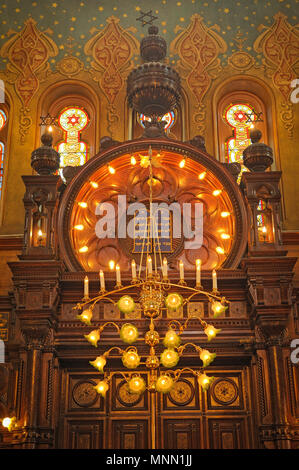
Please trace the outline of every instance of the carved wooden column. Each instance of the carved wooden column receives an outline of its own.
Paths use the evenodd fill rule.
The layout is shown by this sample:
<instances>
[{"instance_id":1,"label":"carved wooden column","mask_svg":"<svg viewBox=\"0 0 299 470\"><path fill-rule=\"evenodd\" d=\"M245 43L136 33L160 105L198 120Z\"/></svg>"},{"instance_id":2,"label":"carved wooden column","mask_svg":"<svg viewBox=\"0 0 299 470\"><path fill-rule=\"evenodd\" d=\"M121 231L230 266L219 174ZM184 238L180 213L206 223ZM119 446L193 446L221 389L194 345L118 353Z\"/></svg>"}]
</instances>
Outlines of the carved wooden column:
<instances>
[{"instance_id":1,"label":"carved wooden column","mask_svg":"<svg viewBox=\"0 0 299 470\"><path fill-rule=\"evenodd\" d=\"M251 135L252 144L244 152L244 164L251 170L242 174L241 185L250 209L250 230L248 242L248 257L242 261L242 267L247 274L248 282L248 292L252 307L252 319L255 332L254 347L256 353L255 362L257 403L261 445L268 448L291 448L291 441L292 429L290 425L290 411L288 407L288 400L283 352L284 348L289 347L290 341L288 329L288 324L292 306L292 285L293 269L297 259L286 257L287 252L283 250L281 232L281 198L279 187L281 172L264 171L273 161L271 148L259 142L261 135L260 131L253 131Z\"/></svg>"},{"instance_id":2,"label":"carved wooden column","mask_svg":"<svg viewBox=\"0 0 299 470\"><path fill-rule=\"evenodd\" d=\"M22 177L26 187L24 199L25 213L25 225L23 249L18 261L9 263L13 276L15 308L20 333L19 338L19 352L21 367L19 371L18 381L22 385L15 391L18 429L22 428L22 435L19 446L26 448L49 448L54 446L53 411L53 401L51 384L55 354L54 345L54 337L57 324L57 308L59 301L59 282L64 269L62 261L58 261L58 252L56 236L56 216L59 200L59 193L58 188L61 183L60 177L52 174L59 167L59 154L51 147L52 137L46 134L42 139L44 145L32 153L31 164L40 175Z\"/></svg>"},{"instance_id":3,"label":"carved wooden column","mask_svg":"<svg viewBox=\"0 0 299 470\"><path fill-rule=\"evenodd\" d=\"M242 261L242 267L248 275L248 291L250 300L252 304L252 317L255 334L254 343L254 348L256 355L256 390L258 414L258 422L260 430L260 440L263 446L270 448L290 448L292 429L290 425L290 411L288 407L288 393L285 379L286 374L283 356L283 348L289 348L290 342L288 324L292 306L292 285L293 269L297 258L279 257L261 257L257 258L251 257Z\"/></svg>"}]
</instances>

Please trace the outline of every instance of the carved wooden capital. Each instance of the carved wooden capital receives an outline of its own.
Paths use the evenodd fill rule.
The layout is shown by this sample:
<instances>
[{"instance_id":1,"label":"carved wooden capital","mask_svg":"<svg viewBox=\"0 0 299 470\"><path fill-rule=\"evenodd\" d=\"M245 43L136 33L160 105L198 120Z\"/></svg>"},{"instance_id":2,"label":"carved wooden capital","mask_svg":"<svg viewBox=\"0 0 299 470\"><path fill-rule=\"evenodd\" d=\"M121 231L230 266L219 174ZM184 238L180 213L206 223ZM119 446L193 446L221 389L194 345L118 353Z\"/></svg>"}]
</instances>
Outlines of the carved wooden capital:
<instances>
[{"instance_id":1,"label":"carved wooden capital","mask_svg":"<svg viewBox=\"0 0 299 470\"><path fill-rule=\"evenodd\" d=\"M50 325L44 324L34 324L32 325L27 323L21 326L21 330L25 340L27 349L37 349L42 350L45 346L48 341L52 342L51 341L51 330Z\"/></svg>"}]
</instances>

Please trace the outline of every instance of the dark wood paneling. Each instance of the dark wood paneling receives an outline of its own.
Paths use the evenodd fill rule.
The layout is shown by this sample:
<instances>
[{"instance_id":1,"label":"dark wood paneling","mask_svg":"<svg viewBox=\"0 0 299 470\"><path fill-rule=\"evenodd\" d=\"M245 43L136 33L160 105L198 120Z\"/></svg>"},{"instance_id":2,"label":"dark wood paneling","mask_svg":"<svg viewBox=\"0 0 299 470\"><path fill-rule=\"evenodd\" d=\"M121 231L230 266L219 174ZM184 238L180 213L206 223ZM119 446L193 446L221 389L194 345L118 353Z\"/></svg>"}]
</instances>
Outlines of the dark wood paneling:
<instances>
[{"instance_id":1,"label":"dark wood paneling","mask_svg":"<svg viewBox=\"0 0 299 470\"><path fill-rule=\"evenodd\" d=\"M119 419L113 419L111 422L111 433L109 433L109 437L110 443L109 448L116 449L149 449L149 428L149 423L147 419L137 419L134 415L134 419L130 419L125 420Z\"/></svg>"},{"instance_id":2,"label":"dark wood paneling","mask_svg":"<svg viewBox=\"0 0 299 470\"><path fill-rule=\"evenodd\" d=\"M208 428L209 444L208 448L213 449L243 449L248 448L247 435L247 427L245 423L245 418L234 418L229 417L225 418L208 418Z\"/></svg>"},{"instance_id":3,"label":"dark wood paneling","mask_svg":"<svg viewBox=\"0 0 299 470\"><path fill-rule=\"evenodd\" d=\"M168 449L197 449L201 448L200 437L200 420L195 418L191 419L183 419L180 417L173 419L164 419L162 427L163 431L163 448Z\"/></svg>"}]
</instances>

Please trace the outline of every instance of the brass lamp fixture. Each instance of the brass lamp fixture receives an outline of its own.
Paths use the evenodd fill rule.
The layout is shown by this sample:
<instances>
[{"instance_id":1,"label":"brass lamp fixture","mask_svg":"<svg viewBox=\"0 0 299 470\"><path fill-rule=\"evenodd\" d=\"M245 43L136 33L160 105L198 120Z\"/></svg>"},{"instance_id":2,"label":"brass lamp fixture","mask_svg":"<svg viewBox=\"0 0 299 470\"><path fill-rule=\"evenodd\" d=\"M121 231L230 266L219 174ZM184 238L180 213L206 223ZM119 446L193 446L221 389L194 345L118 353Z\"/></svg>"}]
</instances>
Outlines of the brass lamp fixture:
<instances>
[{"instance_id":1,"label":"brass lamp fixture","mask_svg":"<svg viewBox=\"0 0 299 470\"><path fill-rule=\"evenodd\" d=\"M91 330L85 337L93 346L97 347L105 327L110 326L116 328L120 338L128 347L113 346L89 363L98 370L102 377L95 387L96 391L104 398L106 394L113 375L121 374L127 383L130 393L140 394L146 391L168 393L182 374L187 371L193 374L204 391L208 389L214 378L206 375L205 368L211 364L216 355L194 343L188 342L182 345L182 337L191 320L197 319L208 341L213 340L221 330L197 317L188 317L185 322L171 320L168 325L168 330L162 339L157 327L157 320L166 309L174 312L188 304L193 299L200 296L205 296L211 304L215 319L227 309L228 301L219 294L217 287L217 275L214 269L212 275L213 287L211 291L205 291L201 285L201 260L196 260L196 283L195 287L188 286L184 279L184 264L180 262L180 280L176 283L171 281L168 277L167 258L162 259L158 231L153 231L153 238L157 237L153 244L154 248L153 259L144 248L148 246L149 230L146 228L142 249L139 269L137 274L136 263L132 259L132 281L126 286L122 286L120 268L116 264L116 287L111 291L106 291L105 286L104 272L100 270L100 290L99 295L90 300L89 295L88 276L84 280L84 298L74 308L81 312L77 316L86 326L91 326L94 307L99 301L109 301L124 314L130 314L136 307L134 299L125 292L133 289L138 291L138 299L143 317L149 320L149 328L144 337L140 337L137 327L132 323L126 323L119 325L115 322L109 321ZM189 367L180 369L176 367L187 348L194 348L203 364L198 371ZM117 352L128 372L124 373L120 372L106 371L107 361L112 352ZM150 195L150 209L149 224L153 224L155 230L155 218L152 213L152 151L149 147L148 160ZM133 345L138 341L146 344L150 350L147 355L139 355L137 347ZM149 370L149 377L147 383L137 370L140 365ZM159 357L156 349L162 342L165 348ZM142 276L142 262L144 253L146 255L145 264ZM119 295L118 300L113 299Z\"/></svg>"}]
</instances>

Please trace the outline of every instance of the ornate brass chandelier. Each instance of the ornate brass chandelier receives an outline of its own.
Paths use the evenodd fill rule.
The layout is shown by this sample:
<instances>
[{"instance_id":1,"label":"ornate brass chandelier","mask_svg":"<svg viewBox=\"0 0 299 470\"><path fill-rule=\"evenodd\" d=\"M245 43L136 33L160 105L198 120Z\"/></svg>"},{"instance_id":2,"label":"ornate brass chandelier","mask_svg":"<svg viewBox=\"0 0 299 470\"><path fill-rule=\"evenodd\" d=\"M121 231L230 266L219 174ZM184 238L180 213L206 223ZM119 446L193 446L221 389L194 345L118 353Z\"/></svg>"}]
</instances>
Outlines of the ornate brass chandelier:
<instances>
[{"instance_id":1,"label":"ornate brass chandelier","mask_svg":"<svg viewBox=\"0 0 299 470\"><path fill-rule=\"evenodd\" d=\"M215 359L216 354L212 353L196 344L189 342L182 344L182 336L191 319L197 319L209 342L221 331L197 316L189 316L184 323L174 319L169 322L167 331L163 339L164 350L158 358L156 350L162 339L156 327L156 320L160 318L164 309L174 312L188 304L193 298L204 295L210 303L215 318L225 311L229 302L218 292L216 270L212 272L213 287L211 292L205 291L201 285L201 259L196 260L196 283L195 287L188 286L184 279L184 265L180 260L180 280L176 283L171 282L168 277L167 258L162 259L159 236L152 211L152 191L154 158L150 147L147 155L141 159L142 166L149 169L150 209L148 221L142 244L142 249L138 274L135 260L132 260L132 281L126 286L122 286L120 268L116 264L116 287L111 291L106 291L105 286L104 272L100 270L100 290L99 295L93 298L89 298L89 291L88 276L84 280L84 298L73 308L79 310L78 319L88 326L92 325L93 310L96 304L101 301L109 301L124 314L130 314L136 307L135 300L125 292L132 289L139 291L139 301L142 314L144 318L149 320L149 329L141 339L137 327L132 323L125 323L121 326L111 320L91 330L85 337L96 348L104 330L108 326L115 327L122 341L129 346L124 349L118 346L113 346L95 359L89 363L98 370L102 377L94 388L104 398L109 388L109 384L114 374L121 374L127 383L129 392L135 394L140 394L146 391L168 393L184 371L188 371L193 374L204 391L208 389L214 378L207 376L204 370ZM201 370L194 370L189 367L179 369L175 369L181 357L189 346L194 349L202 362ZM124 366L128 371L127 373L104 370L107 360L113 351L118 352ZM138 340L144 342L149 347L149 354L139 356L137 347L132 345ZM149 371L149 377L147 383L137 370L139 366L145 366ZM154 248L153 259L146 250L150 236L155 239L153 244ZM147 255L144 265L142 277L143 255ZM112 299L119 294L118 301ZM155 229L150 232L152 225ZM178 293L176 289L184 294Z\"/></svg>"}]
</instances>

